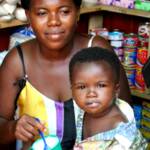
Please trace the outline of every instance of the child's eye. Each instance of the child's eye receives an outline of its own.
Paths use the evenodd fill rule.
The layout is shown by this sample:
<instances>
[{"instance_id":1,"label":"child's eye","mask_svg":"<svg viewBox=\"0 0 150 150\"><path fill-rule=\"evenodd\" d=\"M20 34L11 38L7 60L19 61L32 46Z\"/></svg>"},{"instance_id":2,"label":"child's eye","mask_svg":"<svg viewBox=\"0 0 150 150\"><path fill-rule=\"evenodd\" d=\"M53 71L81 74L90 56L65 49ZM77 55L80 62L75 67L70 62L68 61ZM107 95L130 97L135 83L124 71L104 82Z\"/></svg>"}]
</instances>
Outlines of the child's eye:
<instances>
[{"instance_id":1,"label":"child's eye","mask_svg":"<svg viewBox=\"0 0 150 150\"><path fill-rule=\"evenodd\" d=\"M82 89L80 90L85 89L85 86L83 85L79 85L81 86L77 86L77 89Z\"/></svg>"},{"instance_id":2,"label":"child's eye","mask_svg":"<svg viewBox=\"0 0 150 150\"><path fill-rule=\"evenodd\" d=\"M106 86L104 83L98 83L97 87L98 86L100 88L102 88Z\"/></svg>"}]
</instances>

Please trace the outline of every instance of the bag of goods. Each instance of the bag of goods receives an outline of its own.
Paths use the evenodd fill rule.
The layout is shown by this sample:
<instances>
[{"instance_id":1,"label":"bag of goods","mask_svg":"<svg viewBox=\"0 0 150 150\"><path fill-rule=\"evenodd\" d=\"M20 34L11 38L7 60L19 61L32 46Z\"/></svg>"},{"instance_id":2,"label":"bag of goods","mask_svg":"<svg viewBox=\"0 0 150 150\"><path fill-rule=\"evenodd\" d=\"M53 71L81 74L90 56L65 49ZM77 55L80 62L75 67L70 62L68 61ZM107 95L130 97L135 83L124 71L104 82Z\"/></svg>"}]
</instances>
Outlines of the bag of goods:
<instances>
[{"instance_id":1,"label":"bag of goods","mask_svg":"<svg viewBox=\"0 0 150 150\"><path fill-rule=\"evenodd\" d=\"M136 0L135 3L135 9L138 9L146 11L150 11L150 1L148 0Z\"/></svg>"},{"instance_id":2,"label":"bag of goods","mask_svg":"<svg viewBox=\"0 0 150 150\"><path fill-rule=\"evenodd\" d=\"M99 4L99 0L82 0L82 7L94 6L95 5Z\"/></svg>"},{"instance_id":3,"label":"bag of goods","mask_svg":"<svg viewBox=\"0 0 150 150\"><path fill-rule=\"evenodd\" d=\"M134 7L134 2L136 1L132 0L113 0L113 1L112 5L126 8L133 9Z\"/></svg>"}]
</instances>

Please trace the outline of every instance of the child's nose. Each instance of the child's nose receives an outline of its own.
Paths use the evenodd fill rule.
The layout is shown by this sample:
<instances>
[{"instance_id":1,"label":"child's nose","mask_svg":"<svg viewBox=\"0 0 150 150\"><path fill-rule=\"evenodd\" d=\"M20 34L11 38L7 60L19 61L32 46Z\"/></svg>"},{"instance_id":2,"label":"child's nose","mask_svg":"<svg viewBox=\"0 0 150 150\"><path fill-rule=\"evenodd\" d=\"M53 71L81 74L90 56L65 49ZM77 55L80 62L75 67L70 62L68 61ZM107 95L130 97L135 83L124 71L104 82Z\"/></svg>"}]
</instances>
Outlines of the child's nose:
<instances>
[{"instance_id":1,"label":"child's nose","mask_svg":"<svg viewBox=\"0 0 150 150\"><path fill-rule=\"evenodd\" d=\"M93 87L89 88L88 87L88 91L87 96L89 97L93 97L97 96L96 89Z\"/></svg>"}]
</instances>

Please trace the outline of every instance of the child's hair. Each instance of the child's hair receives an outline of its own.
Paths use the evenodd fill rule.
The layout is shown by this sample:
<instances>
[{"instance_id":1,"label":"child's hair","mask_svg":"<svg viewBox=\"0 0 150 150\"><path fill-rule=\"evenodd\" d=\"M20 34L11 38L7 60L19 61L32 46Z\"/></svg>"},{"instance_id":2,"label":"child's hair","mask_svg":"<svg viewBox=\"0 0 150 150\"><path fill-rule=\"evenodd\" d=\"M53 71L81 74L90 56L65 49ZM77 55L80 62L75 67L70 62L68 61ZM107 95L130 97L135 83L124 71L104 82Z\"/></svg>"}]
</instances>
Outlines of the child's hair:
<instances>
[{"instance_id":1,"label":"child's hair","mask_svg":"<svg viewBox=\"0 0 150 150\"><path fill-rule=\"evenodd\" d=\"M85 48L75 54L72 58L69 64L69 71L70 81L72 80L72 76L73 70L75 65L81 63L91 62L104 61L108 63L112 68L112 71L113 69L116 76L116 82L119 82L120 72L120 62L117 56L114 52L110 51L107 49L102 48L98 47L88 47L90 48Z\"/></svg>"},{"instance_id":2,"label":"child's hair","mask_svg":"<svg viewBox=\"0 0 150 150\"><path fill-rule=\"evenodd\" d=\"M30 6L30 4L31 0L21 0L21 5L25 10L29 10ZM80 8L82 1L83 0L73 0L74 3L77 8Z\"/></svg>"}]
</instances>

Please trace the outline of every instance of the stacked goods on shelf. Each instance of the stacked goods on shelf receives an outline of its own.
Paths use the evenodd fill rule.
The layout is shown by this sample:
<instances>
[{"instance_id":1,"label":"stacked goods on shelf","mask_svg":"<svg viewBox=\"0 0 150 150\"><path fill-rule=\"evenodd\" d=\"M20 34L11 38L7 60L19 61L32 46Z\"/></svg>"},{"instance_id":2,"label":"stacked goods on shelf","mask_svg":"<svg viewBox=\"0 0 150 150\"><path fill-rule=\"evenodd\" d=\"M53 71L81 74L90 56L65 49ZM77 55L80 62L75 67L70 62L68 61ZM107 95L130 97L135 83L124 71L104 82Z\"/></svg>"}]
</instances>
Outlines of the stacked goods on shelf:
<instances>
[{"instance_id":1,"label":"stacked goods on shelf","mask_svg":"<svg viewBox=\"0 0 150 150\"><path fill-rule=\"evenodd\" d=\"M124 58L123 63L126 73L130 88L135 88L135 80L136 66L136 62L137 48L139 43L138 36L136 34L130 33L128 34L124 34L123 44Z\"/></svg>"},{"instance_id":2,"label":"stacked goods on shelf","mask_svg":"<svg viewBox=\"0 0 150 150\"><path fill-rule=\"evenodd\" d=\"M123 32L120 32L119 29L115 29L111 32L109 32L109 34L108 38L110 42L110 44L117 55L120 61L123 62L123 54L124 56L123 51Z\"/></svg>"},{"instance_id":3,"label":"stacked goods on shelf","mask_svg":"<svg viewBox=\"0 0 150 150\"><path fill-rule=\"evenodd\" d=\"M89 32L90 35L98 35L104 37L107 41L109 34L109 32L107 28L92 28L94 29L90 29Z\"/></svg>"},{"instance_id":4,"label":"stacked goods on shelf","mask_svg":"<svg viewBox=\"0 0 150 150\"><path fill-rule=\"evenodd\" d=\"M142 106L138 104L134 104L133 106L134 114L136 122L137 129L138 127L140 130L141 126L142 112Z\"/></svg>"},{"instance_id":5,"label":"stacked goods on shelf","mask_svg":"<svg viewBox=\"0 0 150 150\"><path fill-rule=\"evenodd\" d=\"M142 69L145 63L147 62L148 58L148 42L150 30L150 23L149 23L145 22L147 23L142 23L139 27L138 31L140 43L141 43L139 49L138 47L137 56L137 63L136 80L136 85L138 82L138 86L136 86L137 88L139 87L141 88L137 90L146 90L146 85L144 81L144 79L142 73ZM141 126L141 131L144 137L150 140L150 103L147 101L143 101L142 105L143 105L142 113ZM150 149L150 145L149 143L149 147Z\"/></svg>"},{"instance_id":6,"label":"stacked goods on shelf","mask_svg":"<svg viewBox=\"0 0 150 150\"><path fill-rule=\"evenodd\" d=\"M95 35L99 35L110 41L110 43L114 50L118 56L121 62L123 63L126 73L130 88L133 89L135 89L140 92L145 92L146 88L146 87L142 73L142 68L148 58L148 46L150 27L150 23L146 22L139 25L138 34L131 33L127 34L125 34L117 29L118 30L115 29L111 32L107 30L109 29L103 28L96 28L90 29L89 34Z\"/></svg>"},{"instance_id":7,"label":"stacked goods on shelf","mask_svg":"<svg viewBox=\"0 0 150 150\"><path fill-rule=\"evenodd\" d=\"M84 7L96 5L101 5L99 4L106 5L110 5L122 7L131 9L134 8L134 2L136 1L132 0L83 0L82 6Z\"/></svg>"},{"instance_id":8,"label":"stacked goods on shelf","mask_svg":"<svg viewBox=\"0 0 150 150\"><path fill-rule=\"evenodd\" d=\"M112 5L126 8L133 9L134 7L134 2L136 1L132 0L113 0Z\"/></svg>"},{"instance_id":9,"label":"stacked goods on shelf","mask_svg":"<svg viewBox=\"0 0 150 150\"><path fill-rule=\"evenodd\" d=\"M142 106L143 104L142 112L141 127L141 129L140 129L143 135L146 139L150 140L150 103L145 101L143 101L143 102Z\"/></svg>"},{"instance_id":10,"label":"stacked goods on shelf","mask_svg":"<svg viewBox=\"0 0 150 150\"><path fill-rule=\"evenodd\" d=\"M0 21L10 21L14 19L18 19L18 20L26 22L27 20L25 13L25 10L23 8L19 7L19 4L20 0L1 0L0 3Z\"/></svg>"},{"instance_id":11,"label":"stacked goods on shelf","mask_svg":"<svg viewBox=\"0 0 150 150\"><path fill-rule=\"evenodd\" d=\"M145 91L146 89L146 84L145 84L142 72L142 69L144 65L148 59L148 44L149 34L149 30L150 28L149 23L144 23L140 25L138 31L138 32L139 37L140 45L137 50L136 68L135 84L137 90L141 91Z\"/></svg>"},{"instance_id":12,"label":"stacked goods on shelf","mask_svg":"<svg viewBox=\"0 0 150 150\"><path fill-rule=\"evenodd\" d=\"M134 2L136 1L132 0L83 0L82 2L82 6L85 7L97 5L103 4L101 5L110 5L122 7L131 9L134 8Z\"/></svg>"}]
</instances>

